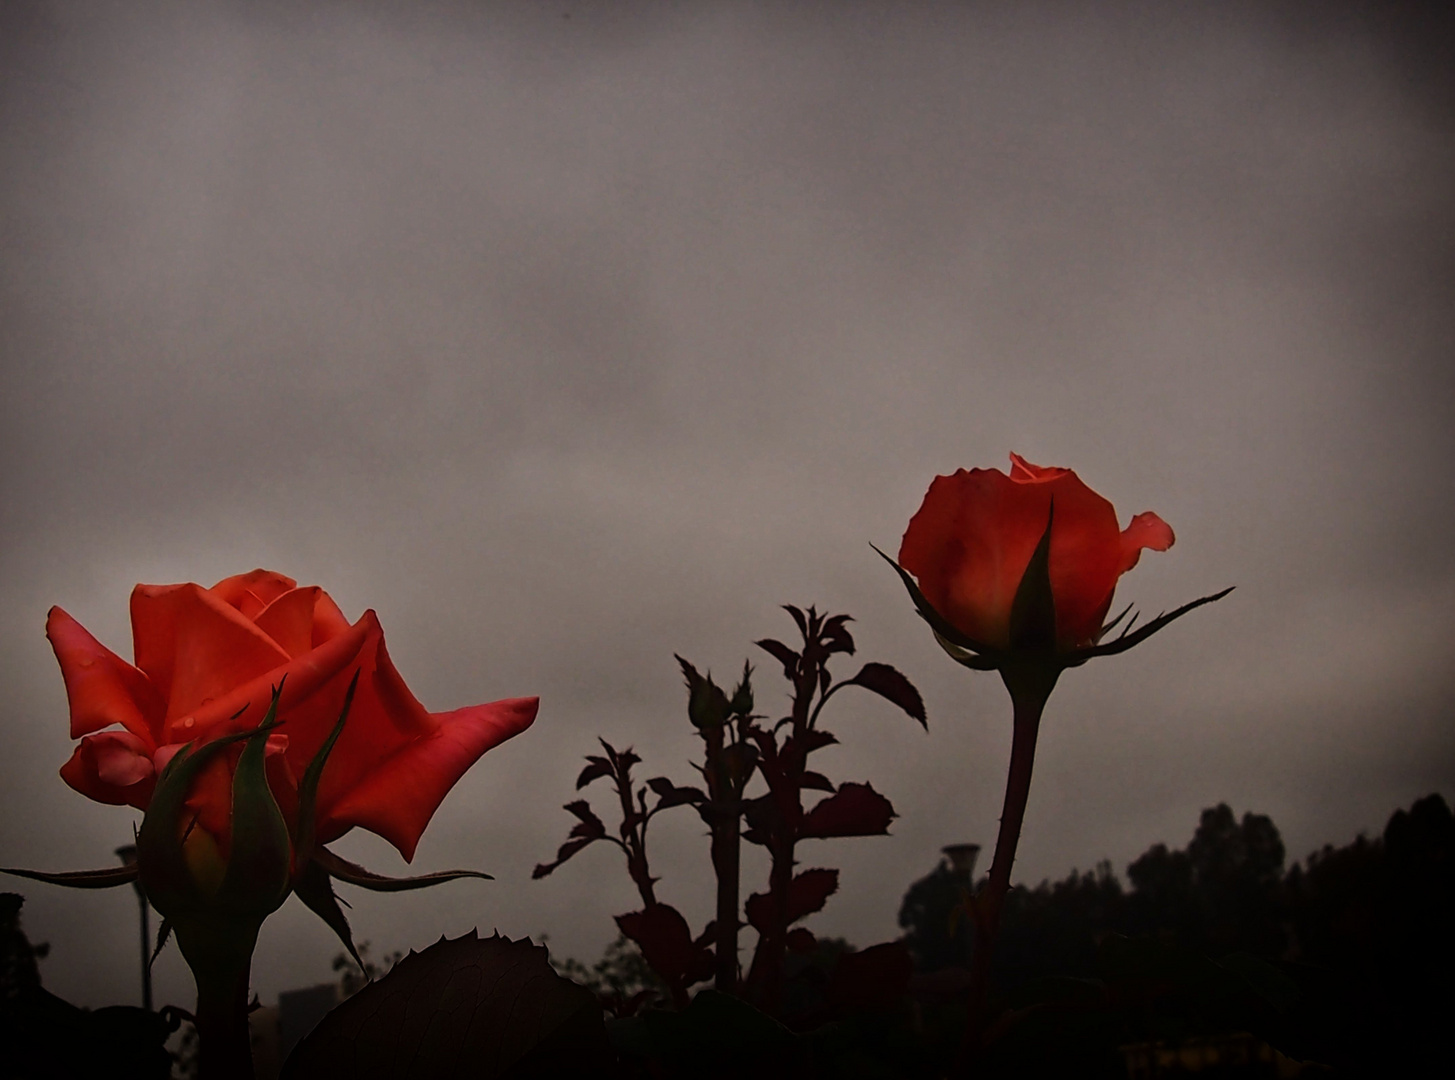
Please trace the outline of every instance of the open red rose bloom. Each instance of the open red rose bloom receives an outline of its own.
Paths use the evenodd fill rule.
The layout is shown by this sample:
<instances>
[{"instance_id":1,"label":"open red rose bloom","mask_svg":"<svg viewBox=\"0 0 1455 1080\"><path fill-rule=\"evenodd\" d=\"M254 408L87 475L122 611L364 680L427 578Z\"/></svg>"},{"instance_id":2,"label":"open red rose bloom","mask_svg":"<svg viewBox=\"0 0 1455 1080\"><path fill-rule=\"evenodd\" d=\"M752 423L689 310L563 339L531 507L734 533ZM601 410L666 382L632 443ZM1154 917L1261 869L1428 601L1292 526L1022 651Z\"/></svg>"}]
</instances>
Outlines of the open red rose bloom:
<instances>
[{"instance_id":1,"label":"open red rose bloom","mask_svg":"<svg viewBox=\"0 0 1455 1080\"><path fill-rule=\"evenodd\" d=\"M1064 651L1079 648L1096 640L1109 610L1119 576L1136 565L1142 548L1164 551L1174 543L1173 530L1154 513L1136 514L1125 530L1119 529L1114 508L1068 469L1036 466L1012 453L1009 476L995 469L974 469L936 478L904 534L898 563L916 578L920 589L931 605L958 630L988 647L1008 648L1011 610L1020 582L1046 527L1054 499L1054 515L1049 554L1049 575L1055 604L1057 647Z\"/></svg>"},{"instance_id":2,"label":"open red rose bloom","mask_svg":"<svg viewBox=\"0 0 1455 1080\"><path fill-rule=\"evenodd\" d=\"M135 587L130 601L136 666L112 653L58 606L50 611L46 630L62 669L71 711L71 736L82 740L60 774L72 788L99 802L147 808L160 771L182 745L256 727L268 709L273 686L285 679L277 713L280 727L267 741L268 784L291 826L296 816L298 781L338 720L348 684L357 670L361 674L347 722L323 773L317 797L317 841L324 844L357 826L376 832L411 860L421 833L447 792L483 753L530 726L536 716L537 698L519 698L431 714L411 694L389 658L377 617L371 609L351 625L322 588L302 587L279 573L257 570L223 580L210 589L191 584ZM241 745L207 765L188 796L188 805L226 853L230 843L231 773Z\"/></svg>"}]
</instances>

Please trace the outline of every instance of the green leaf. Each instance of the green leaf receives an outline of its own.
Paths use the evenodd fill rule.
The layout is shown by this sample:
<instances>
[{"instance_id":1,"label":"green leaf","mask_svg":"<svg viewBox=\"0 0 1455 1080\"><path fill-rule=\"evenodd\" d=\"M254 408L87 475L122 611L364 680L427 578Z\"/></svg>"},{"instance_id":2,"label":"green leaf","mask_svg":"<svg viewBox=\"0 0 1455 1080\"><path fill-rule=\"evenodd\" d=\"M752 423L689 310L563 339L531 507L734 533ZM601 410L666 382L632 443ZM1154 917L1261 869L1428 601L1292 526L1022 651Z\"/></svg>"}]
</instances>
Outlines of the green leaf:
<instances>
[{"instance_id":1,"label":"green leaf","mask_svg":"<svg viewBox=\"0 0 1455 1080\"><path fill-rule=\"evenodd\" d=\"M349 924L340 906L340 902L333 889L329 873L315 860L309 860L294 887L294 891L302 902L317 915L335 932L361 971L368 971L354 944Z\"/></svg>"},{"instance_id":2,"label":"green leaf","mask_svg":"<svg viewBox=\"0 0 1455 1080\"><path fill-rule=\"evenodd\" d=\"M979 642L960 631L941 615L926 599L912 576L893 559L871 543L870 547L895 569L920 614L939 637L963 649L978 653L994 655L999 651ZM987 667L996 666L988 663Z\"/></svg>"},{"instance_id":3,"label":"green leaf","mask_svg":"<svg viewBox=\"0 0 1455 1080\"><path fill-rule=\"evenodd\" d=\"M46 872L16 868L0 868L0 872L43 882L75 888L90 889L109 888L134 882L138 876L138 866L133 864L85 871Z\"/></svg>"},{"instance_id":4,"label":"green leaf","mask_svg":"<svg viewBox=\"0 0 1455 1080\"><path fill-rule=\"evenodd\" d=\"M385 892L405 891L432 886L449 881L465 878L476 878L484 880L494 880L492 876L481 872L465 870L448 870L417 876L398 878L377 874L338 856L323 846L317 846L312 860L336 879L374 891Z\"/></svg>"},{"instance_id":5,"label":"green leaf","mask_svg":"<svg viewBox=\"0 0 1455 1080\"><path fill-rule=\"evenodd\" d=\"M1056 648L1056 623L1055 602L1049 575L1049 555L1054 517L1054 501L1052 501L1046 526L1024 572L1012 604L1009 629L1011 648L1018 651L1050 652Z\"/></svg>"},{"instance_id":6,"label":"green leaf","mask_svg":"<svg viewBox=\"0 0 1455 1080\"><path fill-rule=\"evenodd\" d=\"M361 673L361 669L355 672L347 689L339 718L328 736L307 767L298 788L298 803L297 834L295 838L295 849L300 859L307 859L311 857L316 838L316 812L317 792L324 768L334 746L342 731L348 715Z\"/></svg>"},{"instance_id":7,"label":"green leaf","mask_svg":"<svg viewBox=\"0 0 1455 1080\"><path fill-rule=\"evenodd\" d=\"M232 842L227 868L219 896L222 902L254 916L270 914L286 900L291 883L292 844L286 821L267 783L265 762L267 732L276 726L276 712L283 685L280 681L262 724L247 739L234 771L232 786Z\"/></svg>"}]
</instances>

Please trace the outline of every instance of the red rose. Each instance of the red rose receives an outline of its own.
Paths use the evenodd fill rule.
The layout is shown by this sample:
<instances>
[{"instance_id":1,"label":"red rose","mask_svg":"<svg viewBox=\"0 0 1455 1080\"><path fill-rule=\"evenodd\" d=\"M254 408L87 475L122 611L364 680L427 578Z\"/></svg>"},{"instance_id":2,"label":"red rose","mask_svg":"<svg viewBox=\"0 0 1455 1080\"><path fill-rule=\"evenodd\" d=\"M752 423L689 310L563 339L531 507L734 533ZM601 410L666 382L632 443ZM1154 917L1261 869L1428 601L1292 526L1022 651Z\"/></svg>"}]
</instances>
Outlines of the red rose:
<instances>
[{"instance_id":1,"label":"red rose","mask_svg":"<svg viewBox=\"0 0 1455 1080\"><path fill-rule=\"evenodd\" d=\"M100 802L147 809L159 772L182 745L256 727L268 709L272 687L284 679L278 707L279 732L268 738L267 781L291 827L295 819L298 781L337 721L353 673L360 672L359 686L342 733L329 758L317 794L317 841L324 844L357 826L376 832L411 860L420 835L446 793L481 754L530 726L536 716L537 698L517 698L440 713L428 713L409 691L389 658L377 617L371 609L351 625L326 593L270 571L257 570L223 580L208 590L195 584L135 587L130 601L136 665L126 664L59 607L51 609L46 630L62 669L71 711L71 736L82 740L60 774L72 788ZM224 853L230 845L231 771L242 744L206 766L186 800L201 827L216 837Z\"/></svg>"},{"instance_id":2,"label":"red rose","mask_svg":"<svg viewBox=\"0 0 1455 1080\"><path fill-rule=\"evenodd\" d=\"M1136 565L1142 548L1164 551L1174 543L1173 531L1153 512L1138 514L1120 531L1114 507L1068 469L1038 467L1012 453L1010 475L991 469L974 469L936 478L904 534L898 563L917 578L920 591L936 611L969 638L995 649L1008 648L1012 604L1031 557L1045 531L1054 499L1054 516L1049 553L1049 576L1054 598L1057 647L1066 652L1095 642L1109 609L1119 576Z\"/></svg>"}]
</instances>

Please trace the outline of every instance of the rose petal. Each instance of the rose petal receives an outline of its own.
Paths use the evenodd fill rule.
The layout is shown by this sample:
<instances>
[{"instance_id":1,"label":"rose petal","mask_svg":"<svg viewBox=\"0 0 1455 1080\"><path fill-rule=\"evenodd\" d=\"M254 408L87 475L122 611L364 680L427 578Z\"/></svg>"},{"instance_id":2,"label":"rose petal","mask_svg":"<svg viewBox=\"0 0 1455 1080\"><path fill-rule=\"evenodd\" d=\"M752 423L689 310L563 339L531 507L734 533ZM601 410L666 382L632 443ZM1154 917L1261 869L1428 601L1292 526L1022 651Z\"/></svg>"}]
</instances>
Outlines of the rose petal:
<instances>
[{"instance_id":1,"label":"rose petal","mask_svg":"<svg viewBox=\"0 0 1455 1080\"><path fill-rule=\"evenodd\" d=\"M195 777L184 804L196 817L197 826L205 830L215 838L225 857L230 853L232 801L232 773L243 746L239 744L223 749L204 764Z\"/></svg>"},{"instance_id":2,"label":"rose petal","mask_svg":"<svg viewBox=\"0 0 1455 1080\"><path fill-rule=\"evenodd\" d=\"M209 591L225 603L239 611L247 618L252 619L284 593L296 587L296 581L278 573L261 569L256 569L247 573L226 578L214 585Z\"/></svg>"},{"instance_id":3,"label":"rose petal","mask_svg":"<svg viewBox=\"0 0 1455 1080\"><path fill-rule=\"evenodd\" d=\"M1011 462L1010 479L1020 483L1032 483L1055 479L1072 471L1061 467L1042 467L1030 463L1013 451L1010 455Z\"/></svg>"},{"instance_id":4,"label":"rose petal","mask_svg":"<svg viewBox=\"0 0 1455 1080\"><path fill-rule=\"evenodd\" d=\"M322 590L314 586L294 589L282 594L256 616L255 625L264 632L293 659L314 648L313 633L315 608Z\"/></svg>"},{"instance_id":5,"label":"rose petal","mask_svg":"<svg viewBox=\"0 0 1455 1080\"><path fill-rule=\"evenodd\" d=\"M407 862L411 861L420 835L448 791L482 754L532 725L538 710L538 698L518 698L433 715L439 725L434 734L409 742L319 817L319 840L326 843L356 825L371 830L395 845Z\"/></svg>"},{"instance_id":6,"label":"rose petal","mask_svg":"<svg viewBox=\"0 0 1455 1080\"><path fill-rule=\"evenodd\" d=\"M278 719L285 723L289 737L289 758L296 764L301 759L305 766L309 756L319 747L337 719L347 681L369 635L370 625L362 619L358 625L326 644L238 686L186 716L169 719L164 726L164 743L214 738L230 732L250 730L259 724L271 703L273 687L282 683ZM322 688L328 689L322 704L314 699Z\"/></svg>"},{"instance_id":7,"label":"rose petal","mask_svg":"<svg viewBox=\"0 0 1455 1080\"><path fill-rule=\"evenodd\" d=\"M936 478L905 534L900 551L900 564L916 577L928 601L954 625L976 640L1000 647L1008 647L1010 610L1029 560L1046 527L1052 502L1055 506L1049 570L1056 605L1058 641L1067 648L1089 640L1100 627L1116 581L1121 554L1121 541L1112 505L1085 485L1071 470L1042 468L1013 456L1012 467L1019 481L996 470L974 469Z\"/></svg>"},{"instance_id":8,"label":"rose petal","mask_svg":"<svg viewBox=\"0 0 1455 1080\"><path fill-rule=\"evenodd\" d=\"M153 747L158 742L165 704L146 674L126 662L101 644L74 619L59 607L53 607L48 615L46 632L61 668L70 707L70 734L76 738L119 723Z\"/></svg>"},{"instance_id":9,"label":"rose petal","mask_svg":"<svg viewBox=\"0 0 1455 1080\"><path fill-rule=\"evenodd\" d=\"M1119 573L1124 573L1137 565L1141 550L1145 548L1160 552L1168 550L1175 543L1175 536L1171 528L1155 513L1145 512L1135 516L1121 535L1121 559Z\"/></svg>"},{"instance_id":10,"label":"rose petal","mask_svg":"<svg viewBox=\"0 0 1455 1080\"><path fill-rule=\"evenodd\" d=\"M144 810L148 806L155 787L155 771L145 742L128 732L107 732L83 738L59 773L64 781L76 791L96 801L113 805L129 805Z\"/></svg>"},{"instance_id":11,"label":"rose petal","mask_svg":"<svg viewBox=\"0 0 1455 1080\"><path fill-rule=\"evenodd\" d=\"M315 606L312 636L312 645L316 647L348 631L351 625L337 605L327 593L320 589Z\"/></svg>"},{"instance_id":12,"label":"rose petal","mask_svg":"<svg viewBox=\"0 0 1455 1080\"><path fill-rule=\"evenodd\" d=\"M132 595L131 606L137 666L146 671L168 704L166 715L168 723L193 714L209 702L226 695L236 687L285 664L290 658L267 634L216 595L193 584L173 586L137 586ZM182 739L190 738L192 733L184 731Z\"/></svg>"}]
</instances>

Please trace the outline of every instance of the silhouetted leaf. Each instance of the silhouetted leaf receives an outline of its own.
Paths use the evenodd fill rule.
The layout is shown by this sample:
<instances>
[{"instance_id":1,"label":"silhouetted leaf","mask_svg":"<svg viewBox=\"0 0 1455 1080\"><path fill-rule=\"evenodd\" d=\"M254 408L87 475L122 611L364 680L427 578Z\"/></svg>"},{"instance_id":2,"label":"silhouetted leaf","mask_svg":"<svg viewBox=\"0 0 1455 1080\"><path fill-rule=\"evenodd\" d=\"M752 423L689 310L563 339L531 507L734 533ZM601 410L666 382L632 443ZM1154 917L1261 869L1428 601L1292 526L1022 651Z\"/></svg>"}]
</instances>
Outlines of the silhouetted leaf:
<instances>
[{"instance_id":1,"label":"silhouetted leaf","mask_svg":"<svg viewBox=\"0 0 1455 1080\"><path fill-rule=\"evenodd\" d=\"M361 971L369 972L355 946L348 921L339 905L339 901L333 889L330 875L317 860L309 860L294 887L294 891L301 901L316 914L335 932Z\"/></svg>"},{"instance_id":2,"label":"silhouetted leaf","mask_svg":"<svg viewBox=\"0 0 1455 1080\"><path fill-rule=\"evenodd\" d=\"M798 874L793 878L789 891L787 909L787 924L792 924L822 909L828 897L836 891L838 884L838 871L833 869L809 869ZM767 893L755 893L750 896L744 906L749 924L760 932L765 932L770 928L773 915L771 895Z\"/></svg>"},{"instance_id":3,"label":"silhouetted leaf","mask_svg":"<svg viewBox=\"0 0 1455 1080\"><path fill-rule=\"evenodd\" d=\"M317 1080L345 1076L353 1080L382 1080L408 1076L444 1080L469 1077L496 1080L524 1076L606 1076L611 1068L611 1052L595 995L553 972L545 948L496 936L481 940L473 930L462 938L441 940L420 953L412 952L385 975L334 1008L291 1054L281 1073L284 1080Z\"/></svg>"},{"instance_id":4,"label":"silhouetted leaf","mask_svg":"<svg viewBox=\"0 0 1455 1080\"><path fill-rule=\"evenodd\" d=\"M927 729L927 715L921 695L908 678L890 665L870 661L847 683L868 689L896 705Z\"/></svg>"},{"instance_id":5,"label":"silhouetted leaf","mask_svg":"<svg viewBox=\"0 0 1455 1080\"><path fill-rule=\"evenodd\" d=\"M837 793L819 802L804 816L798 835L803 838L822 838L879 835L887 833L889 823L895 815L892 804L868 784L845 783L839 787Z\"/></svg>"},{"instance_id":6,"label":"silhouetted leaf","mask_svg":"<svg viewBox=\"0 0 1455 1080\"><path fill-rule=\"evenodd\" d=\"M539 879L547 876L566 861L601 837L588 837L566 841L558 850L556 859L552 863L537 864L532 871L532 880Z\"/></svg>"},{"instance_id":7,"label":"silhouetted leaf","mask_svg":"<svg viewBox=\"0 0 1455 1080\"><path fill-rule=\"evenodd\" d=\"M768 652L782 663L785 678L791 681L796 679L800 655L786 645L774 639L763 639L754 643L758 646Z\"/></svg>"},{"instance_id":8,"label":"silhouetted leaf","mask_svg":"<svg viewBox=\"0 0 1455 1080\"><path fill-rule=\"evenodd\" d=\"M800 609L793 605L783 605L784 610L788 612L794 620L803 636L806 640L810 637L809 624L806 620L804 614Z\"/></svg>"},{"instance_id":9,"label":"silhouetted leaf","mask_svg":"<svg viewBox=\"0 0 1455 1080\"><path fill-rule=\"evenodd\" d=\"M849 615L838 615L825 620L821 632L821 637L827 641L827 650L830 654L840 652L851 654L855 653L855 644L853 639L844 624L849 621L853 621Z\"/></svg>"},{"instance_id":10,"label":"silhouetted leaf","mask_svg":"<svg viewBox=\"0 0 1455 1080\"><path fill-rule=\"evenodd\" d=\"M16 868L0 868L1 873L68 887L90 889L108 888L131 883L138 878L138 864L131 864L86 871L45 872Z\"/></svg>"},{"instance_id":11,"label":"silhouetted leaf","mask_svg":"<svg viewBox=\"0 0 1455 1080\"><path fill-rule=\"evenodd\" d=\"M789 931L785 939L785 945L788 952L804 954L813 952L818 946L818 941L814 934L805 928L797 927Z\"/></svg>"},{"instance_id":12,"label":"silhouetted leaf","mask_svg":"<svg viewBox=\"0 0 1455 1080\"><path fill-rule=\"evenodd\" d=\"M583 769L576 781L576 790L580 790L598 778L611 775L612 771L611 763L607 759L597 755L588 755L587 760L589 764Z\"/></svg>"},{"instance_id":13,"label":"silhouetted leaf","mask_svg":"<svg viewBox=\"0 0 1455 1080\"><path fill-rule=\"evenodd\" d=\"M615 920L621 932L638 945L645 960L674 991L711 978L714 972L711 951L694 939L684 917L671 905L659 903L640 911L617 916Z\"/></svg>"},{"instance_id":14,"label":"silhouetted leaf","mask_svg":"<svg viewBox=\"0 0 1455 1080\"><path fill-rule=\"evenodd\" d=\"M394 877L378 874L338 856L325 847L315 849L314 861L333 877L351 884L374 891L385 892L408 891L466 878L493 880L490 874L468 870L449 870L408 877Z\"/></svg>"},{"instance_id":15,"label":"silhouetted leaf","mask_svg":"<svg viewBox=\"0 0 1455 1080\"><path fill-rule=\"evenodd\" d=\"M646 781L649 788L660 797L656 809L663 809L686 804L699 804L707 801L707 796L698 788L689 786L677 787L666 777L659 777Z\"/></svg>"},{"instance_id":16,"label":"silhouetted leaf","mask_svg":"<svg viewBox=\"0 0 1455 1080\"><path fill-rule=\"evenodd\" d=\"M805 789L819 790L831 793L835 791L835 786L821 773L806 770L801 777L800 786Z\"/></svg>"},{"instance_id":17,"label":"silhouetted leaf","mask_svg":"<svg viewBox=\"0 0 1455 1080\"><path fill-rule=\"evenodd\" d=\"M584 800L577 800L562 807L578 818L580 823L573 827L569 835L573 837L590 838L598 838L605 835L605 826L592 810L589 804Z\"/></svg>"}]
</instances>

